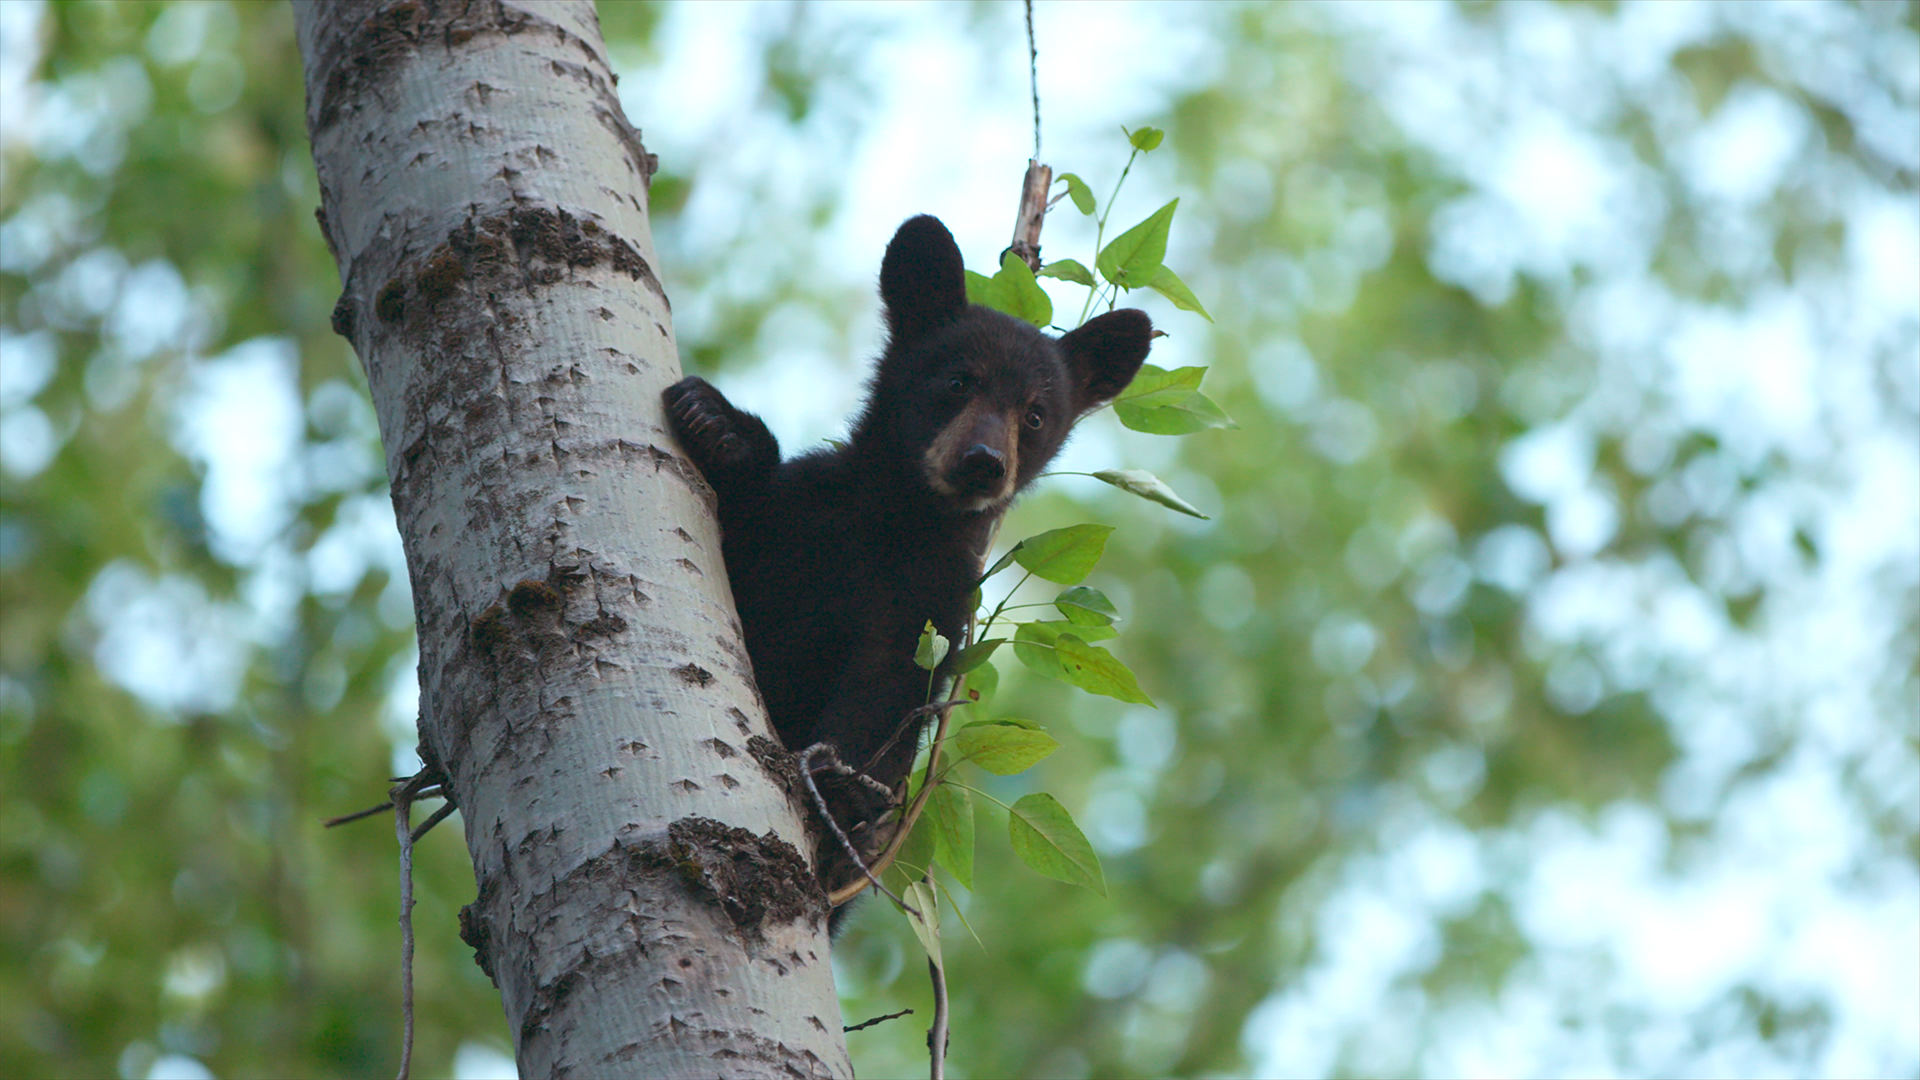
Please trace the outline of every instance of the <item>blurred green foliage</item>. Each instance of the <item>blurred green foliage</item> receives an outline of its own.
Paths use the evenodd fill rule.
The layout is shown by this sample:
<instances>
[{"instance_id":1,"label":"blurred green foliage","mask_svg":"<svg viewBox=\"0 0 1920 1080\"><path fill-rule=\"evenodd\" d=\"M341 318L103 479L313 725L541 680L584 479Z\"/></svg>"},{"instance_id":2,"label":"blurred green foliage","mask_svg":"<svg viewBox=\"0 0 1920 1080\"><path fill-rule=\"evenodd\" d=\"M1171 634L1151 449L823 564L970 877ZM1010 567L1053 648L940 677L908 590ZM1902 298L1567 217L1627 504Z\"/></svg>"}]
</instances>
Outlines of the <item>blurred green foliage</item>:
<instances>
[{"instance_id":1,"label":"blurred green foliage","mask_svg":"<svg viewBox=\"0 0 1920 1080\"><path fill-rule=\"evenodd\" d=\"M1121 611L1121 654L1159 710L1096 699L1006 665L994 712L1040 721L1063 745L1028 775L981 782L1009 805L1038 786L1059 796L1099 848L1108 896L1031 875L1006 846L1004 813L978 798L977 897L956 889L981 946L947 922L956 1075L1241 1075L1255 1069L1352 1074L1473 1071L1458 1044L1531 1025L1573 1049L1514 1058L1536 1071L1913 1071L1906 1042L1883 1044L1846 995L1754 968L1680 1009L1636 990L1619 955L1541 919L1537 867L1597 836L1655 835L1653 869L1680 879L1720 857L1769 871L1743 833L1793 825L1751 809L1784 778L1812 776L1844 811L1834 896L1885 884L1904 918L1916 859L1916 576L1895 519L1890 561L1855 530L1875 476L1910 477L1920 419L1920 331L1905 312L1863 308L1875 226L1913 211L1914 6L1715 9L1648 73L1624 50L1557 85L1552 42L1600 40L1664 5L1468 5L1428 20L1455 73L1349 8L1217 5L1203 23L1216 59L1151 114L1173 166L1129 181L1145 207L1179 196L1178 266L1215 321L1148 306L1210 368L1207 390L1241 426L1158 443L1107 425L1108 468L1149 467L1212 517L1191 520L1092 482L1059 482L1022 504L1010 536L1094 520L1118 525L1091 580ZM322 819L377 802L408 744L411 632L405 590L363 516L386 502L383 467L354 357L326 325L339 280L318 233L290 14L281 4L78 2L7 12L10 50L31 42L33 110L0 151L0 1075L142 1077L166 1054L195 1058L219 1075L363 1075L391 1068L398 1044L394 849L379 821L327 833ZM837 173L882 97L857 58L886 40L885 24L796 4L756 21L756 115L809 139L815 169L725 174L743 214L689 227L724 139L662 163L653 208L687 368L748 373L772 351L762 324L805 311L818 338L844 345L873 310L866 285L817 274L819 234L849 207ZM1773 435L1766 417L1703 413L1687 392L1685 339L1660 311L1753 312L1782 297L1806 298L1820 394L1807 438ZM265 336L291 342L299 415L271 534L241 544L222 523L220 465L193 424L235 345ZM418 851L420 1075L446 1073L459 1046L508 1046L497 997L453 932L472 874L451 824ZM1525 253L1540 220L1487 217L1504 133L1544 114L1628 180L1588 246L1561 260ZM926 983L905 923L870 902L834 956L850 1023L912 1004L921 1014L849 1036L863 1076L922 1070ZM1714 124L1752 109L1805 127L1763 190L1712 177ZM602 15L624 76L663 63L660 9L622 2ZM1571 492L1528 485L1528 452L1574 445ZM1006 10L975 4L956 23L985 50L1014 48ZM1342 952L1407 925L1432 930L1428 951ZM1436 849L1470 884L1427 896ZM1103 191L1118 163L1055 160ZM1862 659L1796 680L1826 648ZM1681 624L1705 626L1696 652L1667 645ZM1658 339L1622 343L1638 317L1656 321ZM1801 619L1858 593L1836 622ZM1765 331L1719 345L1764 352Z\"/></svg>"}]
</instances>

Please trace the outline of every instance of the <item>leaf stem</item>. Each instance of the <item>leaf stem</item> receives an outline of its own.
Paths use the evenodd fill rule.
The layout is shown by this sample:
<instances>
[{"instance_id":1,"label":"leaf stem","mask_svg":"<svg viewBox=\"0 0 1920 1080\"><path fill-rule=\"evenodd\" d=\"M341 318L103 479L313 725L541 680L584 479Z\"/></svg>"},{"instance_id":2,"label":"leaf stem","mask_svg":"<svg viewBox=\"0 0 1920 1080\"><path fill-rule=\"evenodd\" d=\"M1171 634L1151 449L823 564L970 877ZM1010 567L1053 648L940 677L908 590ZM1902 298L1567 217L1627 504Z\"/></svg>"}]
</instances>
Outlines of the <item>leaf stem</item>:
<instances>
[{"instance_id":1,"label":"leaf stem","mask_svg":"<svg viewBox=\"0 0 1920 1080\"><path fill-rule=\"evenodd\" d=\"M1140 154L1139 148L1134 147L1097 221L1094 265L1097 269L1106 224L1114 203L1135 160ZM1080 325L1085 322L1100 289L1097 285L1090 290L1079 319Z\"/></svg>"},{"instance_id":2,"label":"leaf stem","mask_svg":"<svg viewBox=\"0 0 1920 1080\"><path fill-rule=\"evenodd\" d=\"M985 791L959 781L949 781L961 789L985 799L994 803L1002 809L1011 812L1012 807L1008 804Z\"/></svg>"},{"instance_id":3,"label":"leaf stem","mask_svg":"<svg viewBox=\"0 0 1920 1080\"><path fill-rule=\"evenodd\" d=\"M977 636L984 639L989 633L993 624L1003 611L1007 610L1008 604L1015 592L1029 580L1033 575L1032 571L1028 571L1026 575L1010 590L990 614L986 622L979 631Z\"/></svg>"}]
</instances>

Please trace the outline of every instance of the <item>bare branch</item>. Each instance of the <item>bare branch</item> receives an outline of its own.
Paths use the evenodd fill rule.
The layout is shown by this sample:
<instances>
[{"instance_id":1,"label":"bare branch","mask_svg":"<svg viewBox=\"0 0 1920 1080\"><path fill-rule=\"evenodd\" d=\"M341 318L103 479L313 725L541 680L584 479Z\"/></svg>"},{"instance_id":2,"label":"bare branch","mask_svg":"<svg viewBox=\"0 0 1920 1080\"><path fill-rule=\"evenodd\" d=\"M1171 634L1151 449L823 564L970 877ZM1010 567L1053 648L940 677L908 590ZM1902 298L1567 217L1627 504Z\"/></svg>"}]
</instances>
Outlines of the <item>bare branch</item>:
<instances>
[{"instance_id":1,"label":"bare branch","mask_svg":"<svg viewBox=\"0 0 1920 1080\"><path fill-rule=\"evenodd\" d=\"M822 767L841 775L852 776L862 775L840 761L836 750L831 744L817 743L802 751L799 756L800 771L819 814L848 855L865 875L865 882L855 883L864 886L867 881L901 908L918 919L919 912L885 887L863 859L832 814L813 779L814 768L812 762L816 756L827 760ZM889 857L894 846L890 844ZM849 898L860 890L855 889Z\"/></svg>"}]
</instances>

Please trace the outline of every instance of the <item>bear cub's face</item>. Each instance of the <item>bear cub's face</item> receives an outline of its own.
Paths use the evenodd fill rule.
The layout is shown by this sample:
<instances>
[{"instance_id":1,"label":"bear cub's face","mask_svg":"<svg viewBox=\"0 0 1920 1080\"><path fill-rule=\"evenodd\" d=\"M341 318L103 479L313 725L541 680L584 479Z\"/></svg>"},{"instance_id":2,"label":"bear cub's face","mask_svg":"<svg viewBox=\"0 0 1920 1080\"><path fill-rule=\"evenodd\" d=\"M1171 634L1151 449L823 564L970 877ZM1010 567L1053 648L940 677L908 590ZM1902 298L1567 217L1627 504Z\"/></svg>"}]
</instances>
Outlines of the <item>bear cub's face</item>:
<instances>
[{"instance_id":1,"label":"bear cub's face","mask_svg":"<svg viewBox=\"0 0 1920 1080\"><path fill-rule=\"evenodd\" d=\"M898 412L897 436L905 446L921 447L918 464L927 486L953 509L972 513L1002 508L1056 453L1078 414L1069 392L1070 373L1053 342L1012 319L985 310L968 312L950 326L933 334L912 350L913 375L902 390L905 408Z\"/></svg>"},{"instance_id":2,"label":"bear cub's face","mask_svg":"<svg viewBox=\"0 0 1920 1080\"><path fill-rule=\"evenodd\" d=\"M880 276L891 335L854 441L882 445L890 459L913 461L925 486L942 506L955 513L998 512L1054 458L1079 416L1111 399L1133 378L1147 354L1153 332L1148 316L1131 308L1111 312L1056 340L1018 319L966 302L961 256L950 234L935 218L924 216L906 221L888 247Z\"/></svg>"}]
</instances>

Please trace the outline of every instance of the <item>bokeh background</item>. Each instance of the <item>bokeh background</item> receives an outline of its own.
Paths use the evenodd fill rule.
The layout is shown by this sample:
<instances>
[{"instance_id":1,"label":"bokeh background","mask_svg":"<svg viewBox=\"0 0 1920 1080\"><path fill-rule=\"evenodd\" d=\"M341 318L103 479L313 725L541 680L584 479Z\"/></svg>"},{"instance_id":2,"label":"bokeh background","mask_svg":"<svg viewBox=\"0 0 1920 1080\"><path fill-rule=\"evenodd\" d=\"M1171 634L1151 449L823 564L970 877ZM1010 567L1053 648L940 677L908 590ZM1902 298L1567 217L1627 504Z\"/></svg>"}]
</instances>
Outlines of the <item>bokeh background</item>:
<instances>
[{"instance_id":1,"label":"bokeh background","mask_svg":"<svg viewBox=\"0 0 1920 1080\"><path fill-rule=\"evenodd\" d=\"M1163 126L1167 142L1134 167L1115 224L1180 197L1169 257L1216 322L1135 297L1166 330L1156 362L1211 365L1206 387L1241 427L1165 440L1090 420L1060 469L1151 468L1213 517L1189 520L1077 477L1049 480L1015 512L1009 536L1085 520L1119 526L1094 580L1126 615L1117 647L1159 709L1086 697L1007 669L1002 708L1048 725L1066 747L995 795L1050 789L1078 815L1105 861L1108 898L1035 877L1011 858L997 812L982 808L979 894L959 893L979 942L950 926L955 1076L1369 1075L1916 1076L1920 1067L1920 21L1911 3L1038 4L1044 160L1107 193L1126 156L1121 126ZM378 802L386 776L411 771L415 685L409 596L364 382L327 320L339 280L320 240L290 14L280 3L0 2L0 1074L11 1076L365 1076L392 1069L399 1045L395 857L387 825L322 831L321 819ZM941 214L980 270L1006 245L1032 132L1019 5L601 4L626 107L661 160L652 209L685 362L766 415L790 450L839 433L880 335L873 283L884 239L911 212ZM493 1076L512 1068L498 999L454 933L473 886L458 827L440 828L419 853L421 1075ZM834 957L850 1023L929 999L905 924L869 903ZM924 1030L908 1018L850 1036L862 1076L920 1075ZM1046 254L1091 262L1092 226L1063 203L1048 223Z\"/></svg>"}]
</instances>

